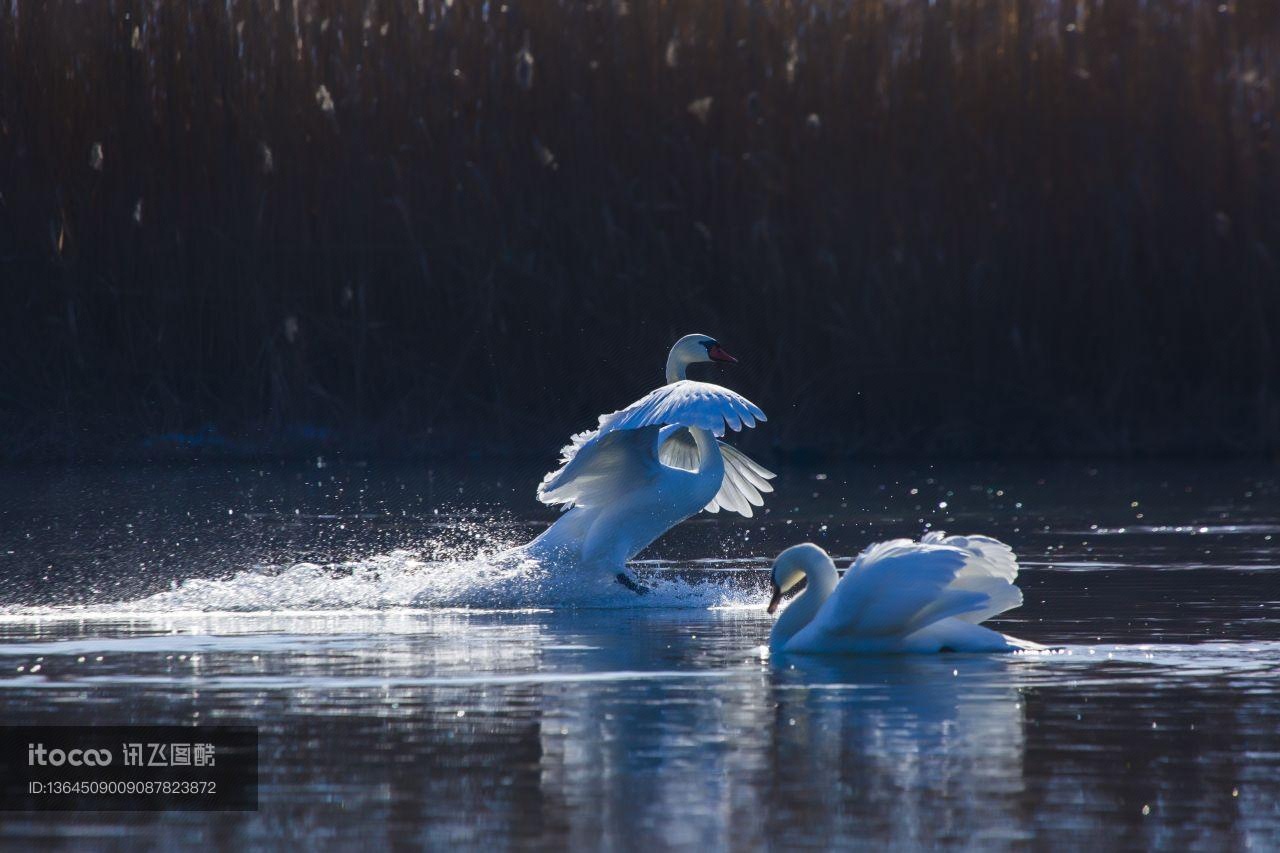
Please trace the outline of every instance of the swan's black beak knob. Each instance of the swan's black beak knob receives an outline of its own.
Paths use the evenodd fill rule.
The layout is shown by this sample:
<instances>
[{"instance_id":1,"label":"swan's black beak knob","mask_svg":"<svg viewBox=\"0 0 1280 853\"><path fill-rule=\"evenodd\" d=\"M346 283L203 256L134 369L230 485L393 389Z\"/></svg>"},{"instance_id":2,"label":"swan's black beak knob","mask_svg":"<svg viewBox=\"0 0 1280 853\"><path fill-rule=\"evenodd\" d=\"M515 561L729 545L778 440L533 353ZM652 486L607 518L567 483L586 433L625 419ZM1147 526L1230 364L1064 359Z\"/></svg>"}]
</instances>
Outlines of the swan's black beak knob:
<instances>
[{"instance_id":1,"label":"swan's black beak knob","mask_svg":"<svg viewBox=\"0 0 1280 853\"><path fill-rule=\"evenodd\" d=\"M767 613L773 615L776 611L782 599L782 590L771 580L770 584L772 596L767 608Z\"/></svg>"}]
</instances>

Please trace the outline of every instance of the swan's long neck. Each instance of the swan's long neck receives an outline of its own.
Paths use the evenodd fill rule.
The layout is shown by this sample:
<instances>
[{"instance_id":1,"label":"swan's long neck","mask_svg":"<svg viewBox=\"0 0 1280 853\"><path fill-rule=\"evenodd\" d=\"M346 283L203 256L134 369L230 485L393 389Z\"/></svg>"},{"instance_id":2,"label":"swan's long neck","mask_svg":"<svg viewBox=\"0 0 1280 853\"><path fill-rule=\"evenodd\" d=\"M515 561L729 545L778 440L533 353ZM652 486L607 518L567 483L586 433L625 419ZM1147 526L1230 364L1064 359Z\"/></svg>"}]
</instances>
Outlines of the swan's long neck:
<instances>
[{"instance_id":1,"label":"swan's long neck","mask_svg":"<svg viewBox=\"0 0 1280 853\"><path fill-rule=\"evenodd\" d=\"M831 559L824 556L821 561L815 561L805 567L806 583L804 591L791 602L778 618L770 633L770 646L774 649L781 649L793 636L810 623L834 590L839 580L839 576Z\"/></svg>"},{"instance_id":2,"label":"swan's long neck","mask_svg":"<svg viewBox=\"0 0 1280 853\"><path fill-rule=\"evenodd\" d=\"M689 430L692 435L698 450L699 458L699 473L704 473L715 467L719 467L723 471L723 460L716 437L712 432L691 426Z\"/></svg>"},{"instance_id":3,"label":"swan's long neck","mask_svg":"<svg viewBox=\"0 0 1280 853\"><path fill-rule=\"evenodd\" d=\"M665 379L668 384L686 379L687 366L691 363L678 345L670 350L665 369Z\"/></svg>"}]
</instances>

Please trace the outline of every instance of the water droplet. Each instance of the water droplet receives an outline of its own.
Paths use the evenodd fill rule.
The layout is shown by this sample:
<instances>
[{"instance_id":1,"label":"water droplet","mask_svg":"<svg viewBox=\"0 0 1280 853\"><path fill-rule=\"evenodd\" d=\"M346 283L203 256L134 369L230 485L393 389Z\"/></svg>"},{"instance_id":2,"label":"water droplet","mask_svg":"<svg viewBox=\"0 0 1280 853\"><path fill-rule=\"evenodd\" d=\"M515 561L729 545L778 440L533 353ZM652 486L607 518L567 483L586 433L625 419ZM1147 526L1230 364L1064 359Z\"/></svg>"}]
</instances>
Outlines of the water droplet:
<instances>
[{"instance_id":1,"label":"water droplet","mask_svg":"<svg viewBox=\"0 0 1280 853\"><path fill-rule=\"evenodd\" d=\"M335 110L335 104L329 91L325 84L320 84L315 95L316 103L324 113L332 115Z\"/></svg>"},{"instance_id":2,"label":"water droplet","mask_svg":"<svg viewBox=\"0 0 1280 853\"><path fill-rule=\"evenodd\" d=\"M535 137L533 140L533 146L536 158L543 167L557 170L558 166L554 153L544 145Z\"/></svg>"},{"instance_id":3,"label":"water droplet","mask_svg":"<svg viewBox=\"0 0 1280 853\"><path fill-rule=\"evenodd\" d=\"M528 91L532 88L534 81L535 62L530 47L530 36L526 30L522 47L516 56L515 77L518 85L523 91Z\"/></svg>"},{"instance_id":4,"label":"water droplet","mask_svg":"<svg viewBox=\"0 0 1280 853\"><path fill-rule=\"evenodd\" d=\"M687 111L697 119L701 123L706 124L713 102L713 96L707 96L702 98L696 99L688 104Z\"/></svg>"}]
</instances>

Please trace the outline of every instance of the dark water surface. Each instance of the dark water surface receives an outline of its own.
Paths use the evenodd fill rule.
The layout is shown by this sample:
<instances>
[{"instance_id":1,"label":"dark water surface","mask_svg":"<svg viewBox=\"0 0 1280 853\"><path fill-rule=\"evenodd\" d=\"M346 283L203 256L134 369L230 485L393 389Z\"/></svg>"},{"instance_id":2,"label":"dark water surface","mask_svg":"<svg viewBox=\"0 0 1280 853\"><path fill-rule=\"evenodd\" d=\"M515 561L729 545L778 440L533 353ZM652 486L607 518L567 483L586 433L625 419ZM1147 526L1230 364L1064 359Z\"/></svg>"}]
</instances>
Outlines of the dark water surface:
<instances>
[{"instance_id":1,"label":"dark water surface","mask_svg":"<svg viewBox=\"0 0 1280 853\"><path fill-rule=\"evenodd\" d=\"M671 533L635 566L659 591L639 603L610 597L591 607L557 608L524 578L486 576L486 556L529 537L550 519L532 500L539 469L528 464L391 467L318 464L11 470L0 478L0 722L246 724L260 728L260 810L254 813L2 814L0 841L13 845L213 844L223 846L629 847L1022 847L1038 845L1269 849L1280 847L1280 474L1276 465L1024 465L784 467L766 513L750 520L705 515ZM1026 603L996 627L1061 649L1051 655L892 657L839 660L768 657L763 588L769 558L785 545L811 538L846 558L878 538L919 535L927 527L999 535L1019 552ZM422 591L454 606L412 607Z\"/></svg>"}]
</instances>

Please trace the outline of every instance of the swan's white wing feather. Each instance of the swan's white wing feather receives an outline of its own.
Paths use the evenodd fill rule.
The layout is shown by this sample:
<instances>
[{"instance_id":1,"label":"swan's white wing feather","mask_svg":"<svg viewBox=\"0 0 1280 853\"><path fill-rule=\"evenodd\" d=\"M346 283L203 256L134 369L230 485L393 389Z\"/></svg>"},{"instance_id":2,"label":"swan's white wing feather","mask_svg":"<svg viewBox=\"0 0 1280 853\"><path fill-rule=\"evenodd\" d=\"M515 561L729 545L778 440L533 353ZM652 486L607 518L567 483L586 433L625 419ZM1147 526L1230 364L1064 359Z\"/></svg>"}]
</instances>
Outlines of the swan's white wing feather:
<instances>
[{"instance_id":1,"label":"swan's white wing feather","mask_svg":"<svg viewBox=\"0 0 1280 853\"><path fill-rule=\"evenodd\" d=\"M767 493L773 491L773 487L768 481L778 476L735 448L720 441L720 446L727 465L732 465L735 471L760 492Z\"/></svg>"},{"instance_id":2,"label":"swan's white wing feather","mask_svg":"<svg viewBox=\"0 0 1280 853\"><path fill-rule=\"evenodd\" d=\"M722 508L749 518L753 516L753 507L763 505L764 500L762 494L772 492L774 487L767 481L776 475L725 442L718 442L724 464L725 471L720 490L704 510L715 514ZM658 459L663 465L695 472L701 462L697 446L688 430L682 427L663 427Z\"/></svg>"},{"instance_id":3,"label":"swan's white wing feather","mask_svg":"<svg viewBox=\"0 0 1280 853\"><path fill-rule=\"evenodd\" d=\"M1019 569L1015 555L1011 547L1000 541L991 537L979 535L949 536L939 530L925 535L920 542L925 545L936 544L959 548L969 552L971 556L959 574L960 577L991 577L1001 579L1010 583L1015 582Z\"/></svg>"},{"instance_id":4,"label":"swan's white wing feather","mask_svg":"<svg viewBox=\"0 0 1280 853\"><path fill-rule=\"evenodd\" d=\"M737 430L767 419L762 411L739 394L717 385L684 379L661 387L622 410L600 417L598 429L576 434L562 450L561 466L545 476L536 493L541 502L569 507L596 505L631 490L635 484L648 481L605 483L610 477L621 477L624 467L628 476L651 478L661 464L688 470L697 470L696 444L687 449L679 439L681 428L692 427L705 429L720 437L727 427ZM609 437L615 434L643 431L649 438L619 442ZM749 516L751 501L736 494L732 500L735 511L740 511L738 499ZM771 472L752 462L752 475L767 479ZM638 455L635 459L622 460L622 450Z\"/></svg>"},{"instance_id":5,"label":"swan's white wing feather","mask_svg":"<svg viewBox=\"0 0 1280 853\"><path fill-rule=\"evenodd\" d=\"M656 454L660 428L655 425L636 429L621 430L602 435L597 432L577 435L563 450L563 466L547 475L538 488L538 498L549 505L561 504L567 509L574 506L597 506L611 502L630 492L651 482L662 469Z\"/></svg>"},{"instance_id":6,"label":"swan's white wing feather","mask_svg":"<svg viewBox=\"0 0 1280 853\"><path fill-rule=\"evenodd\" d=\"M669 426L662 429L659 447L659 460L663 465L692 472L697 471L700 463L700 453L692 436L684 426Z\"/></svg>"},{"instance_id":7,"label":"swan's white wing feather","mask_svg":"<svg viewBox=\"0 0 1280 853\"><path fill-rule=\"evenodd\" d=\"M723 436L727 427L736 431L766 420L764 413L750 401L735 392L717 385L689 380L681 380L659 388L622 410L601 417L599 431L602 434L616 430L637 428L652 425L679 425L707 430L718 436Z\"/></svg>"},{"instance_id":8,"label":"swan's white wing feather","mask_svg":"<svg viewBox=\"0 0 1280 853\"><path fill-rule=\"evenodd\" d=\"M723 459L725 471L720 490L705 509L713 513L723 507L749 518L753 516L753 506L762 506L764 502L763 493L773 492L773 486L767 481L776 475L735 448L723 442L718 442Z\"/></svg>"},{"instance_id":9,"label":"swan's white wing feather","mask_svg":"<svg viewBox=\"0 0 1280 853\"><path fill-rule=\"evenodd\" d=\"M724 464L724 474L719 492L703 510L714 513L723 508L750 518L754 513L753 507L764 505L763 493L773 492L773 487L767 480L777 476L725 442L718 442ZM666 466L696 471L700 462L700 454L688 430L680 427L660 444L659 459ZM664 437L669 428L663 428Z\"/></svg>"},{"instance_id":10,"label":"swan's white wing feather","mask_svg":"<svg viewBox=\"0 0 1280 853\"><path fill-rule=\"evenodd\" d=\"M970 597L963 600L948 596L943 600L944 592L964 566L966 553L957 548L919 543L903 539L873 545L860 555L813 620L813 627L835 636L857 635L866 637L908 633L924 626L918 618L931 608L942 618L975 603Z\"/></svg>"},{"instance_id":11,"label":"swan's white wing feather","mask_svg":"<svg viewBox=\"0 0 1280 853\"><path fill-rule=\"evenodd\" d=\"M939 533L918 543L903 538L873 545L860 554L808 627L804 629L806 643L840 643L850 638L901 637L905 648L914 647L913 636L927 638L926 645L944 636L956 640L971 637L959 625L971 626L1021 603L1021 592L1011 583L1017 572L1016 560L1008 546L988 537L946 537ZM946 631L933 626L954 625Z\"/></svg>"},{"instance_id":12,"label":"swan's white wing feather","mask_svg":"<svg viewBox=\"0 0 1280 853\"><path fill-rule=\"evenodd\" d=\"M958 618L976 624L1022 605L1024 596L1018 586L1002 579L986 577L969 578L962 575L952 584L952 589L963 590L984 596L985 600L981 606L963 614L955 614Z\"/></svg>"},{"instance_id":13,"label":"swan's white wing feather","mask_svg":"<svg viewBox=\"0 0 1280 853\"><path fill-rule=\"evenodd\" d=\"M921 544L935 544L958 548L967 552L966 562L951 587L985 594L989 600L986 605L957 617L976 624L1021 605L1023 601L1022 592L1015 584L1019 569L1015 555L1011 547L994 538L980 535L948 536L939 531L924 536Z\"/></svg>"}]
</instances>

